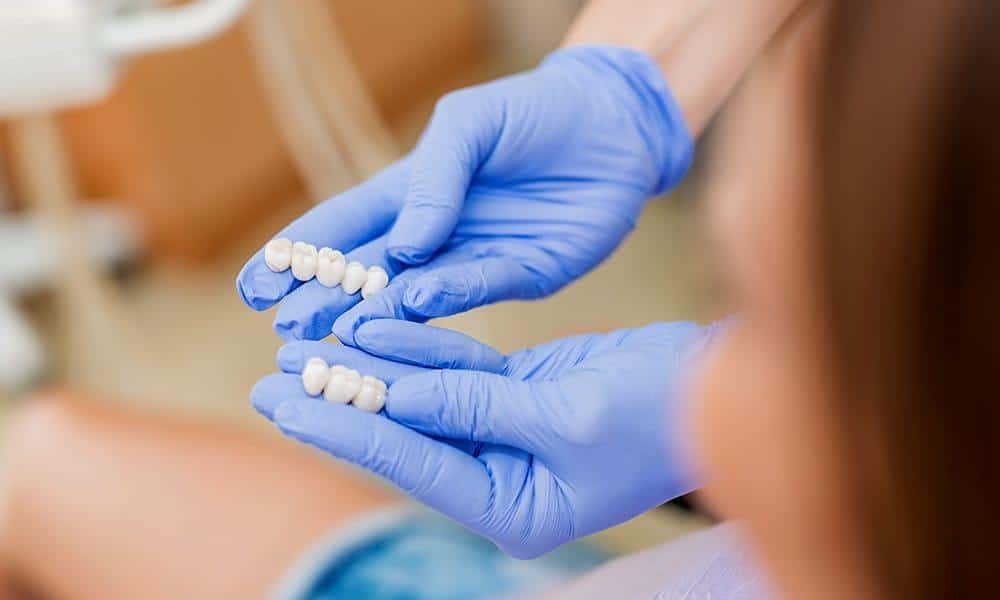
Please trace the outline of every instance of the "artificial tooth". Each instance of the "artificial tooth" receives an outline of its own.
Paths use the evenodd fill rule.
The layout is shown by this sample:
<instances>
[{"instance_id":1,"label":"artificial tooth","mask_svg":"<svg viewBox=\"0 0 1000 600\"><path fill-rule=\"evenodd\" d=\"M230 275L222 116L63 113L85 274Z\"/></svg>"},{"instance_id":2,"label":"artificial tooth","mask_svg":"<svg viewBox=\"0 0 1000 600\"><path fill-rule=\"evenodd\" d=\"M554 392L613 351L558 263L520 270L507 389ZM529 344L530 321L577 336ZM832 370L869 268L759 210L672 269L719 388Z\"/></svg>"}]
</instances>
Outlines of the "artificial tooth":
<instances>
[{"instance_id":1,"label":"artificial tooth","mask_svg":"<svg viewBox=\"0 0 1000 600\"><path fill-rule=\"evenodd\" d=\"M327 385L331 374L329 366L322 358L315 357L308 360L302 372L302 378L303 386L307 394L311 396L319 396Z\"/></svg>"},{"instance_id":2,"label":"artificial tooth","mask_svg":"<svg viewBox=\"0 0 1000 600\"><path fill-rule=\"evenodd\" d=\"M362 297L366 299L382 291L387 286L389 279L387 272L381 266L370 266L367 272L367 278L361 290Z\"/></svg>"},{"instance_id":3,"label":"artificial tooth","mask_svg":"<svg viewBox=\"0 0 1000 600\"><path fill-rule=\"evenodd\" d=\"M315 277L317 268L317 257L318 253L316 247L310 244L303 242L295 242L292 247L291 266L293 276L300 281L307 281Z\"/></svg>"},{"instance_id":4,"label":"artificial tooth","mask_svg":"<svg viewBox=\"0 0 1000 600\"><path fill-rule=\"evenodd\" d=\"M384 407L386 400L386 386L384 382L370 375L363 376L361 387L354 399L353 404L358 408L365 411L375 413L379 412Z\"/></svg>"},{"instance_id":5,"label":"artificial tooth","mask_svg":"<svg viewBox=\"0 0 1000 600\"><path fill-rule=\"evenodd\" d=\"M342 365L335 365L329 369L329 379L324 390L324 398L328 401L333 403L346 404L350 403L358 393L362 386L362 376L355 370L349 369Z\"/></svg>"},{"instance_id":6,"label":"artificial tooth","mask_svg":"<svg viewBox=\"0 0 1000 600\"><path fill-rule=\"evenodd\" d=\"M342 252L325 247L318 251L316 278L318 282L326 287L332 288L340 284L344 276L346 268L346 261Z\"/></svg>"},{"instance_id":7,"label":"artificial tooth","mask_svg":"<svg viewBox=\"0 0 1000 600\"><path fill-rule=\"evenodd\" d=\"M292 241L286 238L277 238L270 241L265 245L264 252L264 259L269 269L275 272L282 272L286 270L291 266L292 254Z\"/></svg>"},{"instance_id":8,"label":"artificial tooth","mask_svg":"<svg viewBox=\"0 0 1000 600\"><path fill-rule=\"evenodd\" d=\"M368 274L363 265L355 260L346 265L345 273L341 284L345 293L352 295L358 292L364 285L367 279Z\"/></svg>"}]
</instances>

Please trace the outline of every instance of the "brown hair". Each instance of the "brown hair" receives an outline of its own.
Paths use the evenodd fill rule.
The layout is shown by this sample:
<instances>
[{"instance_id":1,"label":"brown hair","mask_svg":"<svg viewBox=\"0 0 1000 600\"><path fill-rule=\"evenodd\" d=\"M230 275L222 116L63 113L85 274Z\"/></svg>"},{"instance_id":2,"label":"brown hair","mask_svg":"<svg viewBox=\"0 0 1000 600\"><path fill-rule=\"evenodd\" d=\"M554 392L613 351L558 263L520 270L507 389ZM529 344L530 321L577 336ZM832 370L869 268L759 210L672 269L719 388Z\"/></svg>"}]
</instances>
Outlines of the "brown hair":
<instances>
[{"instance_id":1,"label":"brown hair","mask_svg":"<svg viewBox=\"0 0 1000 600\"><path fill-rule=\"evenodd\" d=\"M1000 233L1000 17L992 2L972 0L910 0L903 2L840 0L832 11L825 64L816 83L818 162L821 185L816 227L835 364L847 446L854 455L858 514L886 598L1000 598L1000 481L1000 401Z\"/></svg>"}]
</instances>

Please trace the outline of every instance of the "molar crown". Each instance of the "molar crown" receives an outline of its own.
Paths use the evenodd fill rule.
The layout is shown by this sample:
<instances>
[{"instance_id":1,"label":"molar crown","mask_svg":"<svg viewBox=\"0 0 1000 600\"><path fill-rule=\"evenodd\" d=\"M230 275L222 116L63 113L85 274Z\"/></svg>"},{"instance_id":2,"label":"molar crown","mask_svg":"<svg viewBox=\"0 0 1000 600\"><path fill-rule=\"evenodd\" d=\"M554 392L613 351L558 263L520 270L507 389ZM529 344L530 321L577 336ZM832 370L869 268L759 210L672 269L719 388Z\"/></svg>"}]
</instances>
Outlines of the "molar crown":
<instances>
[{"instance_id":1,"label":"molar crown","mask_svg":"<svg viewBox=\"0 0 1000 600\"><path fill-rule=\"evenodd\" d=\"M370 375L364 375L361 387L357 395L353 401L355 406L360 409L368 412L377 413L384 407L386 399L387 387L384 382Z\"/></svg>"},{"instance_id":2,"label":"molar crown","mask_svg":"<svg viewBox=\"0 0 1000 600\"><path fill-rule=\"evenodd\" d=\"M367 270L367 277L365 282L361 289L362 298L366 299L384 290L388 283L389 279L387 272L381 267L374 265Z\"/></svg>"},{"instance_id":3,"label":"molar crown","mask_svg":"<svg viewBox=\"0 0 1000 600\"><path fill-rule=\"evenodd\" d=\"M324 398L331 403L348 404L353 400L360 390L362 386L362 378L359 372L341 365L335 365L329 369L329 380L324 390Z\"/></svg>"},{"instance_id":4,"label":"molar crown","mask_svg":"<svg viewBox=\"0 0 1000 600\"><path fill-rule=\"evenodd\" d=\"M368 273L363 265L355 260L346 265L345 274L342 283L342 287L345 293L349 295L354 295L363 287L367 280Z\"/></svg>"},{"instance_id":5,"label":"molar crown","mask_svg":"<svg viewBox=\"0 0 1000 600\"><path fill-rule=\"evenodd\" d=\"M320 395L328 385L331 373L327 364L322 358L314 357L307 362L302 372L302 378L303 386L307 394L314 397Z\"/></svg>"},{"instance_id":6,"label":"molar crown","mask_svg":"<svg viewBox=\"0 0 1000 600\"><path fill-rule=\"evenodd\" d=\"M307 281L315 277L317 272L318 252L315 246L304 242L295 242L292 247L291 264L292 273L295 278L300 281Z\"/></svg>"},{"instance_id":7,"label":"molar crown","mask_svg":"<svg viewBox=\"0 0 1000 600\"><path fill-rule=\"evenodd\" d=\"M271 271L280 273L289 269L291 265L293 243L288 238L277 238L270 241L265 245L264 252L264 259L266 264Z\"/></svg>"},{"instance_id":8,"label":"molar crown","mask_svg":"<svg viewBox=\"0 0 1000 600\"><path fill-rule=\"evenodd\" d=\"M377 264L367 268L358 261L347 262L343 253L335 249L324 247L318 250L316 246L302 241L293 242L286 238L275 238L266 244L263 251L265 263L270 270L277 273L284 272L290 268L295 279L305 282L315 278L323 287L332 288L341 285L345 293L352 296L360 291L364 299L382 291L388 285L389 277L385 269Z\"/></svg>"},{"instance_id":9,"label":"molar crown","mask_svg":"<svg viewBox=\"0 0 1000 600\"><path fill-rule=\"evenodd\" d=\"M339 251L324 246L318 253L316 279L322 285L329 288L333 288L340 284L344 277L346 269L346 260L343 254Z\"/></svg>"},{"instance_id":10,"label":"molar crown","mask_svg":"<svg viewBox=\"0 0 1000 600\"><path fill-rule=\"evenodd\" d=\"M329 366L320 358L312 358L307 361L302 373L303 384L308 394L312 396L322 395L329 402L339 404L354 404L358 409L377 414L385 406L387 395L387 386L385 382L371 375L362 376L359 372L342 365Z\"/></svg>"}]
</instances>

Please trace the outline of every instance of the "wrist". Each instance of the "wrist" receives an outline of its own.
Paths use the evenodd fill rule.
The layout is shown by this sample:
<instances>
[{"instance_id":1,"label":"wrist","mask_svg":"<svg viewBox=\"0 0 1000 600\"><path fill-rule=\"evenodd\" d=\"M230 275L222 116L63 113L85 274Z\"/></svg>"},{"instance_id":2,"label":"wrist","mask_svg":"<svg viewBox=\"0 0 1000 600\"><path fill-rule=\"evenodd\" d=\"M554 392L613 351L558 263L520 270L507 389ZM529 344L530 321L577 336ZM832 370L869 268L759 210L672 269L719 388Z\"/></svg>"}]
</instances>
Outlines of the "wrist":
<instances>
[{"instance_id":1,"label":"wrist","mask_svg":"<svg viewBox=\"0 0 1000 600\"><path fill-rule=\"evenodd\" d=\"M630 0L590 0L574 22L563 41L563 47L581 45L604 44L629 47L655 55L670 45L671 41L690 27L692 22L715 0L700 0L692 2L654 2Z\"/></svg>"},{"instance_id":2,"label":"wrist","mask_svg":"<svg viewBox=\"0 0 1000 600\"><path fill-rule=\"evenodd\" d=\"M676 186L688 171L694 155L694 142L680 106L657 63L649 54L633 48L605 45L579 45L561 49L551 54L543 61L541 68L561 68L575 75L584 74L586 90L601 90L609 93L616 109L622 109L644 141L650 158L655 166L655 181L650 182L651 195L660 194Z\"/></svg>"}]
</instances>

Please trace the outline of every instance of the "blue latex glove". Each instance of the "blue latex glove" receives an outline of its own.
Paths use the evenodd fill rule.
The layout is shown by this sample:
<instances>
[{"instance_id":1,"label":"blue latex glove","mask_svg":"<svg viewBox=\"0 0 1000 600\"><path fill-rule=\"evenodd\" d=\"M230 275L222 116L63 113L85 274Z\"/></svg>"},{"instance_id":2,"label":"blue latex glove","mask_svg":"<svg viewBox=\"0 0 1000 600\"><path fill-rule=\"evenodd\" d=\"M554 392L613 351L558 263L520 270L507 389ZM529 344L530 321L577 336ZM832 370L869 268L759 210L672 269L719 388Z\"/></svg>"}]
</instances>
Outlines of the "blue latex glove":
<instances>
[{"instance_id":1,"label":"blue latex glove","mask_svg":"<svg viewBox=\"0 0 1000 600\"><path fill-rule=\"evenodd\" d=\"M578 47L556 52L533 71L449 94L440 101L428 128L412 154L372 180L309 211L278 235L352 252L350 258L385 267L394 279L380 295L354 306L361 299L310 281L300 286L289 273L271 274L259 253L247 263L237 281L242 297L251 307L262 310L283 299L274 324L283 339L321 339L333 331L344 343L353 344L353 333L361 323L374 318L392 317L415 321L453 314L502 300L536 298L550 294L593 268L613 251L632 228L646 200L674 186L686 172L694 150L681 113L656 65L644 53L619 47Z\"/></svg>"},{"instance_id":2,"label":"blue latex glove","mask_svg":"<svg viewBox=\"0 0 1000 600\"><path fill-rule=\"evenodd\" d=\"M408 494L495 542L503 551L520 558L535 557L562 544L619 523L695 487L695 476L686 455L681 387L691 369L691 359L709 340L712 329L688 323L662 324L608 334L572 337L505 356L459 333L405 321L373 320L358 328L357 341L368 351L317 342L296 342L279 351L279 367L287 373L267 376L252 391L254 406L290 436L371 471L395 483ZM312 355L382 378L390 385L384 414L377 415L305 396L298 372Z\"/></svg>"}]
</instances>

